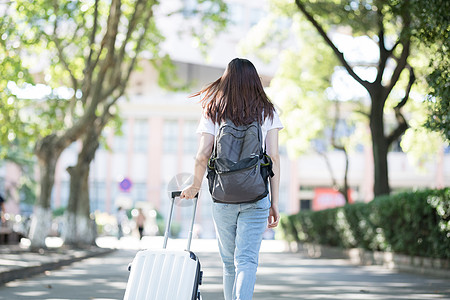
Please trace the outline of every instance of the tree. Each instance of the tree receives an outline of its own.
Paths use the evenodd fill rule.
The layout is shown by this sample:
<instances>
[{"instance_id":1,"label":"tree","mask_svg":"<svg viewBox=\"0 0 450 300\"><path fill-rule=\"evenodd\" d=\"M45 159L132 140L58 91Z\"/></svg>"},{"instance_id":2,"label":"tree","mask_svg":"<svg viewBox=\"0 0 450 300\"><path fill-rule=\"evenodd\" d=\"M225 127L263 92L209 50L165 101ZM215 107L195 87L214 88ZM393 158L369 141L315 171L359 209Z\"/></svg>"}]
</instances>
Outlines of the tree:
<instances>
[{"instance_id":1,"label":"tree","mask_svg":"<svg viewBox=\"0 0 450 300\"><path fill-rule=\"evenodd\" d=\"M411 15L408 1L401 2L395 1L363 1L359 2L351 1L346 1L336 4L330 1L322 1L311 3L304 1L296 0L295 3L297 7L320 34L353 79L366 89L370 96L371 104L369 116L372 139L372 146L374 157L374 192L376 196L390 193L388 174L387 154L390 145L400 137L408 127L407 122L401 111L402 107L407 103L412 86L415 81L415 75L412 66L408 64L411 48L411 37L410 33ZM376 37L379 50L379 56L377 64L377 73L374 80L370 82L361 78L355 71L343 54L336 46L327 34L323 25L316 19L328 16L327 21L321 20L333 25L349 25L355 33L360 34L363 30L365 35ZM398 82L401 74L405 70L409 71L409 81L404 91L404 95L400 102L394 107L397 125L393 130L386 134L384 111L387 99ZM395 66L392 74L388 74L387 69L388 61L395 61ZM389 26L395 26L396 38L388 30ZM388 45L390 39L395 41L392 46Z\"/></svg>"},{"instance_id":2,"label":"tree","mask_svg":"<svg viewBox=\"0 0 450 300\"><path fill-rule=\"evenodd\" d=\"M344 114L340 112L340 106L345 105L353 109L360 107L351 101L341 104L341 96L333 88L333 74L340 72L339 63L329 48L310 24L301 20L298 15L290 14L291 10L278 6L270 7L271 13L256 26L251 31L246 39L241 42L241 50L246 54L255 53L262 59L269 62L277 56L280 62L278 69L268 89L268 93L277 105L285 126L284 130L280 134L281 142L286 143L289 156L293 157L304 154L312 150L323 158L329 172L331 180L330 184L339 191L348 203L348 176L350 160L348 155L362 139L357 128L362 122L352 114ZM343 174L337 174L333 169L328 154L330 150L337 150L343 154L345 168Z\"/></svg>"},{"instance_id":3,"label":"tree","mask_svg":"<svg viewBox=\"0 0 450 300\"><path fill-rule=\"evenodd\" d=\"M374 195L388 194L390 192L388 175L387 154L390 146L401 137L409 127L403 111L409 108L411 90L417 86L416 74L423 72L421 64L417 64L417 55L421 52L427 56L425 59L444 52L434 49L424 49L417 38L417 28L422 28L422 33L427 32L424 22L418 22L418 11L427 14L442 8L446 11L447 4L439 7L440 0L427 2L410 0L406 1L356 1L352 0L342 1L329 1L325 0L313 1L295 0L297 1L271 0L270 13L282 17L281 27L286 27L286 18L294 22L293 28L303 20L309 23L341 65L326 76L342 76L342 69L354 82L355 90L357 85L365 91L364 95L357 97L361 104L357 110L367 117L371 134L372 150L374 158ZM263 39L260 32L253 32L249 40L267 49L260 51L264 57L273 57L274 53L292 46L286 42L279 42L289 36L286 32ZM343 53L343 44L338 42L345 36L352 36L354 40L370 40L377 49L378 54L372 57L360 51L358 57L353 53ZM433 117L440 122L448 119L448 102L445 97L441 101L433 96L432 101L437 104ZM436 64L432 64L430 74L439 74L439 90L444 91L446 77ZM438 22L445 20L437 29L440 42L448 34L448 17L440 17ZM305 47L297 47L298 56L311 55ZM274 26L265 28L271 34L276 33L277 22L272 22ZM313 71L322 75L311 75L320 78L323 74L323 65ZM308 43L303 36L293 36L301 42ZM295 135L289 134L291 142L297 144ZM313 43L312 47L321 47L321 43ZM315 59L322 59L322 54L318 54ZM297 77L305 80L300 72ZM422 8L418 8L417 2L421 2ZM285 111L289 115L299 114ZM365 98L370 99L369 103L365 102ZM298 101L303 101L299 94ZM301 136L306 133L298 132ZM448 49L445 45L442 49ZM448 61L448 55L444 56ZM424 12L423 7L427 8Z\"/></svg>"},{"instance_id":4,"label":"tree","mask_svg":"<svg viewBox=\"0 0 450 300\"><path fill-rule=\"evenodd\" d=\"M78 246L91 245L95 245L95 231L93 227L93 222L90 217L89 179L90 165L95 156L96 151L99 146L99 140L102 130L112 116L107 109L102 118L97 119L82 136L82 147L79 153L76 165L68 168L67 170L70 175L70 185L69 198L65 224L64 241L65 245L73 245Z\"/></svg>"},{"instance_id":5,"label":"tree","mask_svg":"<svg viewBox=\"0 0 450 300\"><path fill-rule=\"evenodd\" d=\"M0 42L0 160L9 161L20 167L22 174L20 181L16 187L20 192L21 200L30 205L35 203L36 193L34 171L35 159L33 155L33 149L38 136L47 134L50 128L61 128L62 124L57 116L61 114L61 109L63 102L58 101L53 94L47 93L41 97L36 98L34 92L40 87L33 85L35 79L28 69L30 61L27 57L31 48L40 48L40 41L33 33L27 32L24 27L7 6L8 4L0 3L0 30L1 34ZM32 98L23 99L28 96Z\"/></svg>"},{"instance_id":6,"label":"tree","mask_svg":"<svg viewBox=\"0 0 450 300\"><path fill-rule=\"evenodd\" d=\"M108 107L102 114L98 115L89 128L81 137L82 143L82 148L78 156L77 165L67 168L71 177L65 237L65 243L73 245L88 245L95 243L95 236L90 215L89 186L88 182L90 165L95 156L95 153L99 145L99 140L103 129L113 117L120 117L116 114L111 113ZM130 19L128 31L133 24L137 25L144 24L144 28L149 27L150 35L146 37L144 32L138 41L134 52L137 53L143 49L147 49L150 54L150 62L159 75L159 85L170 90L177 90L186 88L185 83L180 83L176 80L175 69L168 57L158 57L161 50L160 45L164 38L159 32L153 19L153 13L148 16L144 16L140 21L136 10L141 9L138 6L132 16L126 16ZM206 7L201 7L197 10L198 16L203 16L202 20L206 23L204 27L200 29L191 26L187 28L194 37L202 34L202 30L209 30L218 31L224 28L225 20L222 15L226 8L221 1L211 1L206 3ZM115 96L106 105L111 107L124 95L126 84L132 71L137 62L138 54L136 54L127 67L125 61L121 64L127 68L126 76L120 80L121 84L119 88L120 92Z\"/></svg>"},{"instance_id":7,"label":"tree","mask_svg":"<svg viewBox=\"0 0 450 300\"><path fill-rule=\"evenodd\" d=\"M56 95L58 105L63 113L55 116L64 126L51 126L39 136L34 152L38 159L40 171L40 191L31 228L30 236L33 247L45 247L44 241L50 225L50 198L53 186L56 163L62 151L78 139L82 140L83 147L77 165L69 169L71 174L71 192L68 219L73 220L71 230L76 231L77 225L76 218L72 215L80 215L82 220L79 224L85 224L89 214L88 188L87 181L90 163L94 157L101 131L114 114L110 110L124 94L130 74L135 69L136 63L144 49L148 58L158 70L174 70L167 65L170 61L167 56L161 56L159 45L163 39L156 27L153 9L158 5L157 1L141 0L127 1L113 0L107 3L100 1L74 1L62 3L48 0L30 2L26 1L17 1L5 9L4 20L10 25L16 19L15 26L9 26L9 35L2 36L2 40L8 40L11 35L18 38L8 44L16 43L20 49L26 49L26 56L49 61L41 73L45 84L54 90L64 86L69 96ZM224 21L223 14L227 9L220 0L202 2L204 15L215 20L208 28L217 24L217 28L223 28ZM25 64L17 64L10 81L17 82L14 77L24 68ZM161 72L161 77L167 81L167 72ZM77 193L77 187L82 187L82 193ZM193 32L202 32L195 27ZM6 100L2 96L2 104ZM204 6L208 2L213 4ZM77 233L75 237L82 235Z\"/></svg>"},{"instance_id":8,"label":"tree","mask_svg":"<svg viewBox=\"0 0 450 300\"><path fill-rule=\"evenodd\" d=\"M56 3L52 1L37 1L32 4L18 1L16 9L18 15L28 21L30 25L47 44L47 53L54 54L58 63L54 71L58 77L52 84L71 86L72 96L67 103L65 129L53 132L43 137L36 143L35 152L38 159L41 174L40 181L40 193L31 226L30 237L33 247L42 247L49 228L51 191L53 187L56 164L63 150L83 135L96 120L98 115L104 115L123 93L130 74L134 67L144 39L152 39L150 30L153 13L154 1L140 1L123 3L114 0L108 5L96 0L92 5L82 2Z\"/></svg>"}]
</instances>

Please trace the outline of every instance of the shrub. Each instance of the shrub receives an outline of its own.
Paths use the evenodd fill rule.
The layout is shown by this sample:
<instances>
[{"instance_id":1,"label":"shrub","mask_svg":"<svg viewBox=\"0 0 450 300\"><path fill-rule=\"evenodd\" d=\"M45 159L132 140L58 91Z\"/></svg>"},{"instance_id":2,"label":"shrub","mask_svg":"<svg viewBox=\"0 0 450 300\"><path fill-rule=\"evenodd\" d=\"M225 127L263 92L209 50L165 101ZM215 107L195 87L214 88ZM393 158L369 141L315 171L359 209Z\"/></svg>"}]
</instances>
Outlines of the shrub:
<instances>
[{"instance_id":1,"label":"shrub","mask_svg":"<svg viewBox=\"0 0 450 300\"><path fill-rule=\"evenodd\" d=\"M439 258L450 258L450 187L439 190L427 190L412 192L406 192L394 195L378 197L369 203L358 203L346 205L342 207L318 211L303 211L295 215L282 219L281 229L285 238L291 241L308 242L345 248L359 247L369 250L391 251L409 255Z\"/></svg>"}]
</instances>

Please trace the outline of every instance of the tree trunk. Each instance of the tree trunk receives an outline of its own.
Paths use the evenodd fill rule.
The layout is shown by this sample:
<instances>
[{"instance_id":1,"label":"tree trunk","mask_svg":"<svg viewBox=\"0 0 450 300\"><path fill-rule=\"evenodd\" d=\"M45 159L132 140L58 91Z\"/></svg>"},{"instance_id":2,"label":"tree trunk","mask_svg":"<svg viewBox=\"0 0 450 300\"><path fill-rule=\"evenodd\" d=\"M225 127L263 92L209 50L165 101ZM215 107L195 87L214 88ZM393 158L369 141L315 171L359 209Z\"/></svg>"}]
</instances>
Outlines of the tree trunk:
<instances>
[{"instance_id":1,"label":"tree trunk","mask_svg":"<svg viewBox=\"0 0 450 300\"><path fill-rule=\"evenodd\" d=\"M87 165L82 169L82 173L80 177L81 183L80 198L78 202L77 211L77 225L78 241L79 245L95 245L96 231L93 223L93 219L91 219L90 207L89 186L89 179L90 163L93 159L93 155L90 162L83 162Z\"/></svg>"},{"instance_id":2,"label":"tree trunk","mask_svg":"<svg viewBox=\"0 0 450 300\"><path fill-rule=\"evenodd\" d=\"M388 173L388 165L387 158L389 146L384 131L384 112L383 114L385 100L381 99L381 96L376 96L382 93L381 92L371 95L372 101L370 116L370 127L372 138L372 143L374 163L374 196L386 195L390 193ZM378 90L382 90L381 85Z\"/></svg>"},{"instance_id":3,"label":"tree trunk","mask_svg":"<svg viewBox=\"0 0 450 300\"><path fill-rule=\"evenodd\" d=\"M345 147L342 147L342 151L344 152L345 158L345 167L343 183L343 187L339 189L339 190L344 197L345 199L346 204L348 204L350 203L349 192L348 177L349 165L349 157Z\"/></svg>"},{"instance_id":4,"label":"tree trunk","mask_svg":"<svg viewBox=\"0 0 450 300\"><path fill-rule=\"evenodd\" d=\"M45 240L50 230L52 218L51 211L51 196L54 184L56 165L61 154L72 142L76 141L83 132L87 129L89 124L92 124L92 119L95 115L95 111L91 109L90 113L86 114L83 118L72 127L65 131L63 135L59 136L54 133L44 137L37 142L35 148L35 152L38 159L40 171L40 187L38 200L35 206L35 211L32 217L29 236L31 241L31 248L38 248L45 247Z\"/></svg>"},{"instance_id":5,"label":"tree trunk","mask_svg":"<svg viewBox=\"0 0 450 300\"><path fill-rule=\"evenodd\" d=\"M39 141L36 145L35 151L38 158L40 173L40 187L37 204L36 203L32 217L29 237L31 241L31 248L46 248L45 239L50 231L52 219L51 202L51 196L54 183L54 178L57 161L63 149L59 148L56 143L57 139L56 135L49 135Z\"/></svg>"},{"instance_id":6,"label":"tree trunk","mask_svg":"<svg viewBox=\"0 0 450 300\"><path fill-rule=\"evenodd\" d=\"M69 173L71 177L70 184L69 201L66 219L67 228L64 238L64 243L68 245L81 246L91 245L95 244L96 232L93 222L90 216L89 178L90 165L95 156L96 151L99 145L99 138L105 123L103 123L90 126L88 130L83 136L82 145L82 149L78 156L78 160L76 165L68 168Z\"/></svg>"},{"instance_id":7,"label":"tree trunk","mask_svg":"<svg viewBox=\"0 0 450 300\"><path fill-rule=\"evenodd\" d=\"M69 197L67 209L65 215L65 221L63 237L65 245L76 245L78 240L77 233L77 208L79 199L79 195L82 188L80 179L79 181L81 171L78 164L74 167L68 167L67 170L70 176L70 184Z\"/></svg>"}]
</instances>

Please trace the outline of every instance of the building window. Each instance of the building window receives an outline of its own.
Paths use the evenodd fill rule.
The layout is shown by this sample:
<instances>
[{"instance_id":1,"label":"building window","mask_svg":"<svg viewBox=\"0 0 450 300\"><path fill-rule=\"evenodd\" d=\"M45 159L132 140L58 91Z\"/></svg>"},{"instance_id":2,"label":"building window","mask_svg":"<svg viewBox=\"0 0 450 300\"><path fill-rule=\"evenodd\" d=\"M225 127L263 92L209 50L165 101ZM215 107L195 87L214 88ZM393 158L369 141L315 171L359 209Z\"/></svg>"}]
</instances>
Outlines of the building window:
<instances>
[{"instance_id":1,"label":"building window","mask_svg":"<svg viewBox=\"0 0 450 300\"><path fill-rule=\"evenodd\" d=\"M245 26L244 19L245 21L244 14L244 9L245 9L243 5L239 3L230 3L228 6L231 24L237 27L243 27Z\"/></svg>"},{"instance_id":2,"label":"building window","mask_svg":"<svg viewBox=\"0 0 450 300\"><path fill-rule=\"evenodd\" d=\"M59 206L62 207L67 207L68 205L70 193L70 181L62 181L60 185L60 201Z\"/></svg>"},{"instance_id":3,"label":"building window","mask_svg":"<svg viewBox=\"0 0 450 300\"><path fill-rule=\"evenodd\" d=\"M178 137L178 122L175 120L168 120L164 122L163 131L163 149L164 153L176 153L177 149Z\"/></svg>"},{"instance_id":4,"label":"building window","mask_svg":"<svg viewBox=\"0 0 450 300\"><path fill-rule=\"evenodd\" d=\"M115 135L114 140L114 146L113 151L116 152L126 152L127 148L127 144L128 140L127 141L128 129L128 123L125 121L123 121L121 128L121 132Z\"/></svg>"},{"instance_id":5,"label":"building window","mask_svg":"<svg viewBox=\"0 0 450 300\"><path fill-rule=\"evenodd\" d=\"M134 183L132 189L132 193L133 203L135 204L138 202L146 202L147 200L147 187L145 183Z\"/></svg>"},{"instance_id":6,"label":"building window","mask_svg":"<svg viewBox=\"0 0 450 300\"><path fill-rule=\"evenodd\" d=\"M99 146L98 150L105 150L109 149L108 140L108 132L105 132L105 129L101 134L99 138Z\"/></svg>"},{"instance_id":7,"label":"building window","mask_svg":"<svg viewBox=\"0 0 450 300\"><path fill-rule=\"evenodd\" d=\"M183 9L182 7L183 15L186 17L191 17L194 15L195 15L197 8L197 2L194 0L183 0Z\"/></svg>"},{"instance_id":8,"label":"building window","mask_svg":"<svg viewBox=\"0 0 450 300\"><path fill-rule=\"evenodd\" d=\"M147 151L148 139L148 132L149 130L148 125L148 121L145 119L139 119L135 121L134 126L134 151L137 152L145 152Z\"/></svg>"},{"instance_id":9,"label":"building window","mask_svg":"<svg viewBox=\"0 0 450 300\"><path fill-rule=\"evenodd\" d=\"M105 202L106 188L106 184L103 182L93 182L89 191L90 195L90 211L93 212L97 211L104 212L106 209Z\"/></svg>"},{"instance_id":10,"label":"building window","mask_svg":"<svg viewBox=\"0 0 450 300\"><path fill-rule=\"evenodd\" d=\"M252 27L258 23L265 15L265 11L262 9L252 9L254 8L250 9L250 26Z\"/></svg>"},{"instance_id":11,"label":"building window","mask_svg":"<svg viewBox=\"0 0 450 300\"><path fill-rule=\"evenodd\" d=\"M392 152L403 152L403 150L401 146L401 141L402 137L400 137L391 144L390 147L389 151Z\"/></svg>"},{"instance_id":12,"label":"building window","mask_svg":"<svg viewBox=\"0 0 450 300\"><path fill-rule=\"evenodd\" d=\"M312 201L309 199L301 199L300 202L300 210L311 210L311 205Z\"/></svg>"},{"instance_id":13,"label":"building window","mask_svg":"<svg viewBox=\"0 0 450 300\"><path fill-rule=\"evenodd\" d=\"M183 147L184 153L196 153L197 147L197 136L196 131L198 122L196 121L185 121L183 131L184 138L183 141Z\"/></svg>"}]
</instances>

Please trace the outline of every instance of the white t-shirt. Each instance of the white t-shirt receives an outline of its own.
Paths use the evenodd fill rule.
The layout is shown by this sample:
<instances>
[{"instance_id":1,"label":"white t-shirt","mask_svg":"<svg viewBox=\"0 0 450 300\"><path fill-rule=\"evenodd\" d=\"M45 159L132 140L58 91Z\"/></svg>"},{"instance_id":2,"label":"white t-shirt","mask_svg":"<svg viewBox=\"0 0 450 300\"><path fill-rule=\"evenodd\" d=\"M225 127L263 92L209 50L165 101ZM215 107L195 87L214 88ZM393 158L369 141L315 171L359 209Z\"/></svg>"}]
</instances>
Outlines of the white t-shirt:
<instances>
[{"instance_id":1,"label":"white t-shirt","mask_svg":"<svg viewBox=\"0 0 450 300\"><path fill-rule=\"evenodd\" d=\"M208 133L216 136L218 132L219 128L219 124L214 124L214 122L203 114L202 115L196 132L200 134L204 133ZM267 135L267 132L273 129L278 129L280 130L284 128L278 115L276 111L274 111L273 120L267 117L261 127L262 131L263 139L262 144L265 145L265 139Z\"/></svg>"}]
</instances>

